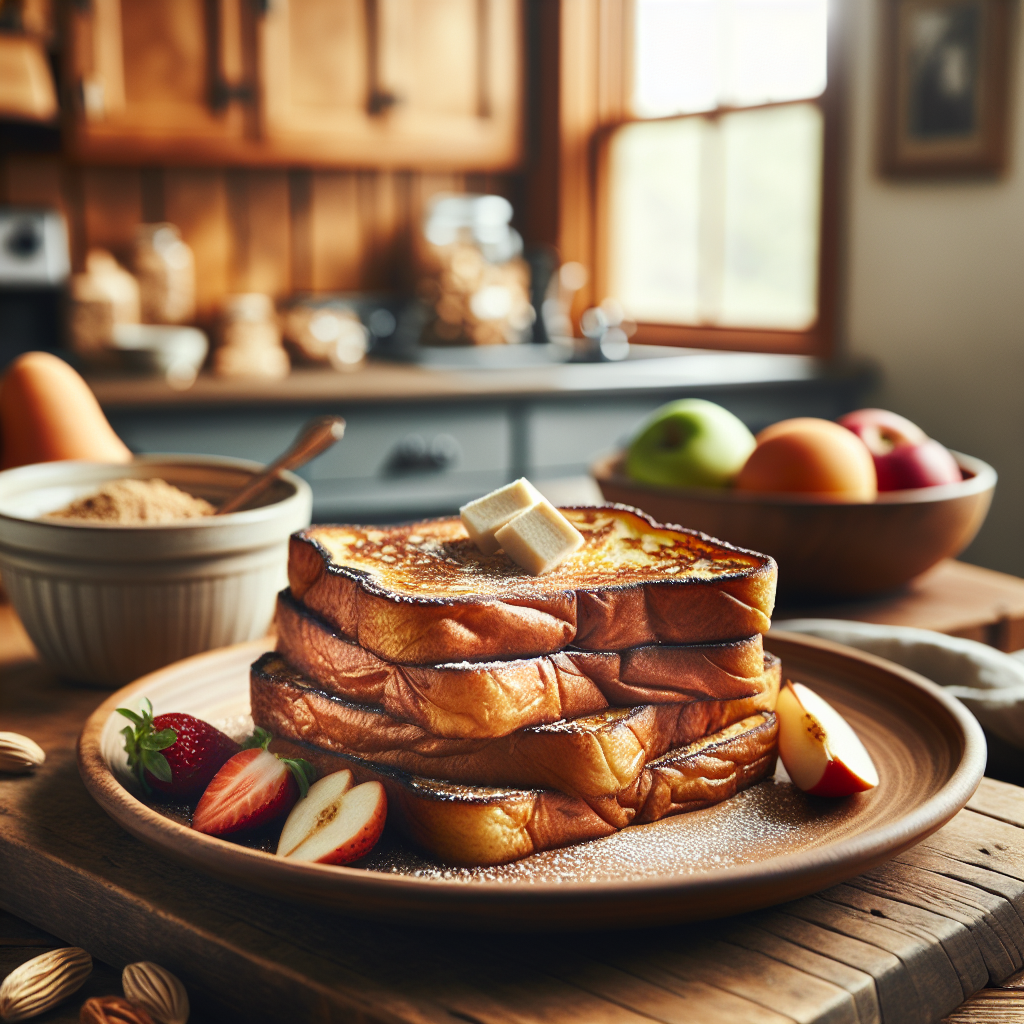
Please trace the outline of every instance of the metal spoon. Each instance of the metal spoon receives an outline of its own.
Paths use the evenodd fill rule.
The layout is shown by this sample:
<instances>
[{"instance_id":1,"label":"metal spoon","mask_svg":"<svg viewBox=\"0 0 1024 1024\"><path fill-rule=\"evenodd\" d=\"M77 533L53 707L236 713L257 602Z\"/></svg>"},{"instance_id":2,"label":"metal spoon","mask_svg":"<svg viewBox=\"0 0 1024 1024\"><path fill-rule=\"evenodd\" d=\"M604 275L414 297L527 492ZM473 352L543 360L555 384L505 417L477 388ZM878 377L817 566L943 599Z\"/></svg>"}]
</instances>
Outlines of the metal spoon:
<instances>
[{"instance_id":1,"label":"metal spoon","mask_svg":"<svg viewBox=\"0 0 1024 1024\"><path fill-rule=\"evenodd\" d=\"M261 494L276 480L279 471L299 468L325 451L343 437L346 424L342 417L327 415L312 419L304 427L293 445L263 471L252 479L249 484L221 505L214 515L221 515L237 511Z\"/></svg>"}]
</instances>

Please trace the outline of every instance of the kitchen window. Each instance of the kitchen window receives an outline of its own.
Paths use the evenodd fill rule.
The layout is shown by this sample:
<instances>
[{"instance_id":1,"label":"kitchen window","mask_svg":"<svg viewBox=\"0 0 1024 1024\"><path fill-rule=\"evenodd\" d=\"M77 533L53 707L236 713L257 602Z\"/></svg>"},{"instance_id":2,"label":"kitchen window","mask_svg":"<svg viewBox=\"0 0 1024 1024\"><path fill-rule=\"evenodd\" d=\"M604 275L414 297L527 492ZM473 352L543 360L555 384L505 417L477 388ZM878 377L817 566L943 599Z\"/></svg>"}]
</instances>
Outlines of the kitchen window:
<instances>
[{"instance_id":1,"label":"kitchen window","mask_svg":"<svg viewBox=\"0 0 1024 1024\"><path fill-rule=\"evenodd\" d=\"M824 354L829 348L832 287L835 83L830 80L828 0L633 0L623 6L621 115L598 131L596 150L595 298L613 296L639 325L635 341Z\"/></svg>"}]
</instances>

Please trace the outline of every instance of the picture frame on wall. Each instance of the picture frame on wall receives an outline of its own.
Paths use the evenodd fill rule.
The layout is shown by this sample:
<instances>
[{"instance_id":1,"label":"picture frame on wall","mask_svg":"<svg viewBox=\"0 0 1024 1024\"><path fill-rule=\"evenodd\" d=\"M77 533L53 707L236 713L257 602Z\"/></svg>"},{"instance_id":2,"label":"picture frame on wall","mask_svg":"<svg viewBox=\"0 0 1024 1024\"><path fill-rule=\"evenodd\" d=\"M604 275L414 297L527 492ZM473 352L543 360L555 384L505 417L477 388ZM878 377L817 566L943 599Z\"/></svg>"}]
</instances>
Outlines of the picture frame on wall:
<instances>
[{"instance_id":1,"label":"picture frame on wall","mask_svg":"<svg viewBox=\"0 0 1024 1024\"><path fill-rule=\"evenodd\" d=\"M1006 162L1010 42L1014 0L885 0L883 54L881 166L883 173L894 176L953 176L1001 173Z\"/></svg>"}]
</instances>

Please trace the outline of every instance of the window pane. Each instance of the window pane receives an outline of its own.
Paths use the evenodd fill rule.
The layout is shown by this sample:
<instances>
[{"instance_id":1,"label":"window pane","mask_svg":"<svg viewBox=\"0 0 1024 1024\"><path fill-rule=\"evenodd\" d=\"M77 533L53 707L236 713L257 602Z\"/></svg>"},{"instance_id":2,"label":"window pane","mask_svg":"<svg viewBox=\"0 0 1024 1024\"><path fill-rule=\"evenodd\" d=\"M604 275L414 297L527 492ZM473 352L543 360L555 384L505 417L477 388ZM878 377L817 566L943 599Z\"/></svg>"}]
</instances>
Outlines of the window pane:
<instances>
[{"instance_id":1,"label":"window pane","mask_svg":"<svg viewBox=\"0 0 1024 1024\"><path fill-rule=\"evenodd\" d=\"M823 134L822 114L814 104L803 104L728 115L721 119L725 167L724 254L721 310L717 321L722 325L805 329L816 321Z\"/></svg>"},{"instance_id":2,"label":"window pane","mask_svg":"<svg viewBox=\"0 0 1024 1024\"><path fill-rule=\"evenodd\" d=\"M609 258L610 293L624 302L632 316L649 322L690 323L697 321L699 293L700 168L703 136L708 128L703 119L693 118L675 122L636 123L622 128L614 136L610 149Z\"/></svg>"},{"instance_id":3,"label":"window pane","mask_svg":"<svg viewBox=\"0 0 1024 1024\"><path fill-rule=\"evenodd\" d=\"M817 315L818 248L821 200L822 114L814 103L728 114L716 119L694 117L627 125L613 135L609 157L609 294L622 302L631 316L643 322L800 330L813 325Z\"/></svg>"},{"instance_id":4,"label":"window pane","mask_svg":"<svg viewBox=\"0 0 1024 1024\"><path fill-rule=\"evenodd\" d=\"M719 0L637 0L635 25L635 76L633 106L638 117L654 117L711 110L718 106L725 86L721 80Z\"/></svg>"},{"instance_id":5,"label":"window pane","mask_svg":"<svg viewBox=\"0 0 1024 1024\"><path fill-rule=\"evenodd\" d=\"M711 110L718 106L744 106L814 97L822 93L826 83L827 0L636 0L634 111L643 118Z\"/></svg>"}]
</instances>

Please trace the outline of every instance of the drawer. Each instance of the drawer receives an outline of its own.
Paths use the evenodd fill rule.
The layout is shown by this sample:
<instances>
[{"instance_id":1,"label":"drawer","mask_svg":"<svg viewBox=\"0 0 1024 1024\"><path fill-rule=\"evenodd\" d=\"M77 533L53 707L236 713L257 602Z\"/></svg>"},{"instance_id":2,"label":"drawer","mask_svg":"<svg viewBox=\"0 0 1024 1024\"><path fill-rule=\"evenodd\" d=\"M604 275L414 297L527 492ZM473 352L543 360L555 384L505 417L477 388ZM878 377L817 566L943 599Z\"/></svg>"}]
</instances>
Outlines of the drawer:
<instances>
[{"instance_id":1,"label":"drawer","mask_svg":"<svg viewBox=\"0 0 1024 1024\"><path fill-rule=\"evenodd\" d=\"M318 520L404 518L453 513L461 505L510 480L512 457L510 418L503 406L495 408L358 410L349 415L344 441L310 465L308 477L314 488L314 515Z\"/></svg>"},{"instance_id":2,"label":"drawer","mask_svg":"<svg viewBox=\"0 0 1024 1024\"><path fill-rule=\"evenodd\" d=\"M494 472L505 475L511 467L511 442L510 419L503 406L491 409L471 408L437 409L398 408L346 411L347 426L344 440L310 465L309 477L312 482L347 480L374 481L380 484L409 485L419 481L453 479L461 475Z\"/></svg>"},{"instance_id":3,"label":"drawer","mask_svg":"<svg viewBox=\"0 0 1024 1024\"><path fill-rule=\"evenodd\" d=\"M598 402L578 402L555 405L538 405L530 409L527 421L528 466L539 477L574 475L588 472L591 463L600 455L625 444L639 423L662 402L656 399L634 401Z\"/></svg>"},{"instance_id":4,"label":"drawer","mask_svg":"<svg viewBox=\"0 0 1024 1024\"><path fill-rule=\"evenodd\" d=\"M246 409L214 411L184 409L169 413L132 413L110 415L112 426L129 447L141 453L183 453L237 457L268 463L277 457L295 438L302 425L312 414L297 410L284 410L264 413Z\"/></svg>"},{"instance_id":5,"label":"drawer","mask_svg":"<svg viewBox=\"0 0 1024 1024\"><path fill-rule=\"evenodd\" d=\"M455 512L458 506L510 481L512 464L511 419L506 406L500 404L487 408L402 407L340 410L348 422L344 440L300 471L313 487L314 518L318 520L392 520ZM230 456L270 463L293 441L304 422L320 409L259 412L247 409L112 416L114 428L133 449L142 452L178 452Z\"/></svg>"}]
</instances>

